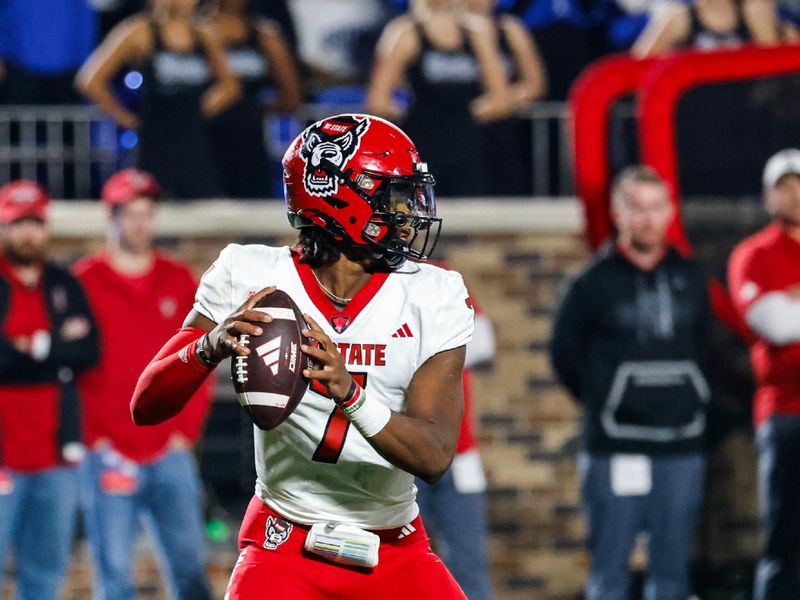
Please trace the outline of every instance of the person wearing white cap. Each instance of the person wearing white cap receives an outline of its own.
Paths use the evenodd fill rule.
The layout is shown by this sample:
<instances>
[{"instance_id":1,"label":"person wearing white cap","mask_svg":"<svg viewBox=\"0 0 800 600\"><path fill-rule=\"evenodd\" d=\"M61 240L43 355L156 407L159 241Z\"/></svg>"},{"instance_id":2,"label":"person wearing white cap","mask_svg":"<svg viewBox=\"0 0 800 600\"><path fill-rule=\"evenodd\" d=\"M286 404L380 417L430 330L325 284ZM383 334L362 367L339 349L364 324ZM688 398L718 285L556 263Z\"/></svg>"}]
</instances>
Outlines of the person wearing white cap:
<instances>
[{"instance_id":1,"label":"person wearing white cap","mask_svg":"<svg viewBox=\"0 0 800 600\"><path fill-rule=\"evenodd\" d=\"M762 517L763 547L756 574L754 600L800 599L800 418L800 149L785 149L772 156L765 165L763 182L766 206L774 222L740 243L731 254L728 267L728 282L734 303L742 318L753 332L755 341L751 344L751 358L757 385L753 410L759 455L759 476Z\"/></svg>"}]
</instances>

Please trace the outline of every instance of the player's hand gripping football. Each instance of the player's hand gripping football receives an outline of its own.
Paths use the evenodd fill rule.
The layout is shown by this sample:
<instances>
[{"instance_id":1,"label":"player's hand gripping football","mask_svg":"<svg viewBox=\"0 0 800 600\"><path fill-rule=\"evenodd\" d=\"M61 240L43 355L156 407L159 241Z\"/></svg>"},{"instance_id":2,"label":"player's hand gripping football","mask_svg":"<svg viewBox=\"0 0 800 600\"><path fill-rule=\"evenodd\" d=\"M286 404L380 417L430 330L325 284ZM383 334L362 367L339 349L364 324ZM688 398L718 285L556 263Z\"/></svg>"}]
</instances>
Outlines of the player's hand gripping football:
<instances>
[{"instance_id":1,"label":"player's hand gripping football","mask_svg":"<svg viewBox=\"0 0 800 600\"><path fill-rule=\"evenodd\" d=\"M275 291L275 286L268 286L253 295L234 312L207 334L207 343L204 349L205 358L210 362L217 363L232 355L246 355L250 353L250 349L239 342L238 336L242 334L261 335L262 331L261 325L269 324L273 318L264 312L252 308L264 297Z\"/></svg>"},{"instance_id":2,"label":"player's hand gripping football","mask_svg":"<svg viewBox=\"0 0 800 600\"><path fill-rule=\"evenodd\" d=\"M302 330L302 334L318 342L318 347L302 345L301 350L316 362L319 368L312 370L305 369L303 373L308 379L319 381L327 389L328 395L336 401L342 400L348 393L352 379L346 368L342 357L338 350L336 345L322 329L308 314L303 315L310 328Z\"/></svg>"}]
</instances>

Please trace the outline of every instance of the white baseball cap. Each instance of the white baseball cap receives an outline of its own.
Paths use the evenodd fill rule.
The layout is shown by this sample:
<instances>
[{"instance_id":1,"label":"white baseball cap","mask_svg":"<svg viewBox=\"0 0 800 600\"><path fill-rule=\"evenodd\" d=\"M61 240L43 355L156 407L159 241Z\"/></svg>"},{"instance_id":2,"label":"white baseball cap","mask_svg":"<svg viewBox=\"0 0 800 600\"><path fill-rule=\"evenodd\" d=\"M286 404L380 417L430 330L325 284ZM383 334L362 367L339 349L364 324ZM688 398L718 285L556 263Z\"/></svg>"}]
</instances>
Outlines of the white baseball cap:
<instances>
[{"instance_id":1,"label":"white baseball cap","mask_svg":"<svg viewBox=\"0 0 800 600\"><path fill-rule=\"evenodd\" d=\"M800 175L800 149L792 148L782 150L775 154L766 162L763 173L762 181L765 189L772 189L782 177L788 174L795 174Z\"/></svg>"}]
</instances>

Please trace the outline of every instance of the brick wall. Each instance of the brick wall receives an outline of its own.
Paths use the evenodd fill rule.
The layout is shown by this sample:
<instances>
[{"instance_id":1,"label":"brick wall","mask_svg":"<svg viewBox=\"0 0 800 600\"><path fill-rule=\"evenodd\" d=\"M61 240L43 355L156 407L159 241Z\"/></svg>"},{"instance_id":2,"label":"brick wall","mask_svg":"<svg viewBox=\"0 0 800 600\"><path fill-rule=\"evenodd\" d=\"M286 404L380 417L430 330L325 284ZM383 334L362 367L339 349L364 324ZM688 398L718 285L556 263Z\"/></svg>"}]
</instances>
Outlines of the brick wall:
<instances>
[{"instance_id":1,"label":"brick wall","mask_svg":"<svg viewBox=\"0 0 800 600\"><path fill-rule=\"evenodd\" d=\"M493 573L496 588L501 598L512 599L573 597L580 587L586 561L581 549L584 533L577 505L578 499L574 459L577 431L575 406L552 379L547 353L551 311L564 275L575 272L586 258L583 242L577 234L539 233L469 238L445 246L450 261L463 273L481 304L497 326L498 353L491 369L476 376L475 403L485 467L490 484L489 503Z\"/></svg>"},{"instance_id":2,"label":"brick wall","mask_svg":"<svg viewBox=\"0 0 800 600\"><path fill-rule=\"evenodd\" d=\"M490 550L494 583L498 600L562 599L575 598L580 592L588 565L583 548L585 533L578 505L578 485L574 460L577 447L577 412L573 403L552 378L546 348L552 311L560 285L583 265L588 257L579 231L572 225L550 226L541 231L482 234L459 233L443 240L441 254L463 273L480 304L496 323L498 354L491 367L475 374L475 409L484 462L489 482ZM726 561L751 561L756 545L754 454L751 433L741 429L725 437L712 454L707 497L698 545L704 559L713 565ZM197 237L178 236L164 240L174 253L188 259L200 273L234 234ZM98 237L88 239L62 238L55 245L56 256L66 259L100 244ZM248 234L239 240L287 244L291 239L284 236L254 237ZM224 587L227 554L217 571ZM641 565L643 560L639 551L633 563ZM156 590L148 598L160 597Z\"/></svg>"}]
</instances>

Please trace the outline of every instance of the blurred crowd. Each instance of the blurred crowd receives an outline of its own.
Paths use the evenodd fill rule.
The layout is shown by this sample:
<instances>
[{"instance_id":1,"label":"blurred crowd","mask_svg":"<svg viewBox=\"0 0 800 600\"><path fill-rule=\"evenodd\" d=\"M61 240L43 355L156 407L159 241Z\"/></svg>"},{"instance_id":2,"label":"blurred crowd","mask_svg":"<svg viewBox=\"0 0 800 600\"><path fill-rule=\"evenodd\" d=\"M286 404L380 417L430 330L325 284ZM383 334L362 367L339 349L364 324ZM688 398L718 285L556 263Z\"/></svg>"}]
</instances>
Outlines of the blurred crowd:
<instances>
[{"instance_id":1,"label":"blurred crowd","mask_svg":"<svg viewBox=\"0 0 800 600\"><path fill-rule=\"evenodd\" d=\"M775 45L799 40L800 6L795 0L364 0L339 0L334 11L326 0L68 0L54 4L45 0L8 0L0 6L0 103L19 105L94 103L135 137L127 137L126 147L134 147L137 165L154 173L170 197L262 197L275 195L274 169L268 168L264 114L293 115L304 103L357 106L405 126L439 174L439 193L448 196L530 194L529 179L519 176L530 163L530 122L517 117L538 100L564 100L575 77L591 61L610 52L630 50L636 57L658 56L679 48L718 49L750 44ZM489 183L485 157L488 152L503 159L494 161L503 171ZM466 166L469 177L452 175L456 165ZM458 130L461 144L452 145L447 134Z\"/></svg>"}]
</instances>

